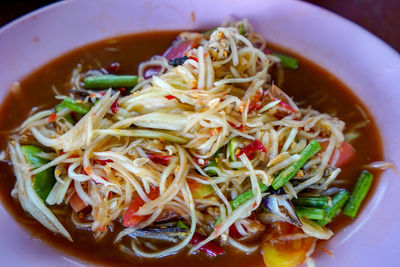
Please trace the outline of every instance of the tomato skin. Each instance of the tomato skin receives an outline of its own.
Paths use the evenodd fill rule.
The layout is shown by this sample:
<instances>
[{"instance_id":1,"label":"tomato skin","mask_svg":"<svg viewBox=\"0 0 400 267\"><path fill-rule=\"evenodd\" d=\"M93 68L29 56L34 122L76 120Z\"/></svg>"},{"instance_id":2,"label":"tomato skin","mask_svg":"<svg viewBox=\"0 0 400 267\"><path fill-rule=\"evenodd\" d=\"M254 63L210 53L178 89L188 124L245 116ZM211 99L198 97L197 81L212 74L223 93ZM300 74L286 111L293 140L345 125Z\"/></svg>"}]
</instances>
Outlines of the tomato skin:
<instances>
[{"instance_id":1,"label":"tomato skin","mask_svg":"<svg viewBox=\"0 0 400 267\"><path fill-rule=\"evenodd\" d=\"M123 217L123 225L126 227L134 227L138 225L145 220L151 216L149 215L136 215L136 213L145 203L143 199L137 194L135 194L131 201L131 202ZM151 188L150 192L147 195L148 198L152 200L156 199L160 194L159 193L159 189L157 188Z\"/></svg>"},{"instance_id":2,"label":"tomato skin","mask_svg":"<svg viewBox=\"0 0 400 267\"><path fill-rule=\"evenodd\" d=\"M69 203L71 207L76 213L81 211L82 210L86 207L88 206L79 196L76 192L71 196L70 200L69 198Z\"/></svg>"},{"instance_id":3,"label":"tomato skin","mask_svg":"<svg viewBox=\"0 0 400 267\"><path fill-rule=\"evenodd\" d=\"M300 266L304 262L306 258L306 254L312 246L315 241L315 239L311 237L301 239L289 240L280 240L279 237L303 232L300 229L288 223L274 223L270 232L268 233L262 246L262 249L264 261L267 267L293 267Z\"/></svg>"},{"instance_id":4,"label":"tomato skin","mask_svg":"<svg viewBox=\"0 0 400 267\"><path fill-rule=\"evenodd\" d=\"M211 185L203 184L192 179L188 179L187 182L193 197L196 198L203 198L208 196L214 192L214 190L212 186Z\"/></svg>"},{"instance_id":5,"label":"tomato skin","mask_svg":"<svg viewBox=\"0 0 400 267\"><path fill-rule=\"evenodd\" d=\"M338 149L340 153L337 161L334 167L342 167L348 164L356 155L356 150L352 145L345 141L343 141L340 147L335 149L330 160L329 164L330 164L332 163L332 159L335 154ZM330 142L325 142L321 143L321 151L325 151L329 143Z\"/></svg>"},{"instance_id":6,"label":"tomato skin","mask_svg":"<svg viewBox=\"0 0 400 267\"><path fill-rule=\"evenodd\" d=\"M344 141L340 147L338 148L340 153L340 155L335 165L336 167L340 167L344 166L352 160L356 154L356 151L354 147L347 142Z\"/></svg>"}]
</instances>

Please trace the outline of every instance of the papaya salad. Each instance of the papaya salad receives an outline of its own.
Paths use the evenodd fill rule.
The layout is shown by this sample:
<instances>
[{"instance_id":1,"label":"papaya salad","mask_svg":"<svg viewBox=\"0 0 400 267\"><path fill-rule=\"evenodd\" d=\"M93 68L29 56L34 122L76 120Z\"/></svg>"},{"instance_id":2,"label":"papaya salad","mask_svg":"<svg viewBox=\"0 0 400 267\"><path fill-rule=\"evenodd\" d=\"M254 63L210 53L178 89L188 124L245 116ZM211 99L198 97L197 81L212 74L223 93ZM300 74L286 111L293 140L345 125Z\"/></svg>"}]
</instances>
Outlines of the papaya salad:
<instances>
[{"instance_id":1,"label":"papaya salad","mask_svg":"<svg viewBox=\"0 0 400 267\"><path fill-rule=\"evenodd\" d=\"M11 134L6 153L12 164L16 179L12 195L27 213L48 229L74 242L73 238L54 209L60 206L71 210L71 220L76 228L91 231L98 242L117 230L114 246L131 257L158 258L180 253L203 254L213 258L225 254L228 246L244 254L261 253L266 266L297 266L305 262L313 266L312 255L318 240L329 240L334 234L328 227L339 213L355 218L373 182L373 175L368 170L362 171L351 192L341 187L336 178L340 176L342 166L354 157L356 152L350 141L356 137L345 139L345 123L332 115L322 113L310 106L301 106L286 94L282 85L284 68L296 69L298 64L295 58L267 50L265 38L254 32L247 19L228 23L205 32L182 32L163 55L156 55L139 65L136 76L114 74L119 64L83 71L79 64L72 72L68 94L60 94L55 87L57 105L49 109L36 110Z\"/></svg>"}]
</instances>

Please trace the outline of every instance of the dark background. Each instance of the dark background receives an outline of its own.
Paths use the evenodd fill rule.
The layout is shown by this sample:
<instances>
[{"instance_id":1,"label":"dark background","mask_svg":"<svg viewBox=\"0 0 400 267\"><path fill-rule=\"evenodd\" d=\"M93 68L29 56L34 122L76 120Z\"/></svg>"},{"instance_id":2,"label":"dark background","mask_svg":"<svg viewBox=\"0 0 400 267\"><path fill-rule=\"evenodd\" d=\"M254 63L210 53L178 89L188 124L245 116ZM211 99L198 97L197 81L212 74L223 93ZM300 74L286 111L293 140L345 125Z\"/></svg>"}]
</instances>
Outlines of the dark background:
<instances>
[{"instance_id":1,"label":"dark background","mask_svg":"<svg viewBox=\"0 0 400 267\"><path fill-rule=\"evenodd\" d=\"M306 2L312 3L332 11L358 24L379 37L390 45L400 53L400 0L303 0ZM4 0L0 0L0 26L5 24L16 18L21 16L31 11L56 1L46 0L27 1L17 0L12 1Z\"/></svg>"}]
</instances>

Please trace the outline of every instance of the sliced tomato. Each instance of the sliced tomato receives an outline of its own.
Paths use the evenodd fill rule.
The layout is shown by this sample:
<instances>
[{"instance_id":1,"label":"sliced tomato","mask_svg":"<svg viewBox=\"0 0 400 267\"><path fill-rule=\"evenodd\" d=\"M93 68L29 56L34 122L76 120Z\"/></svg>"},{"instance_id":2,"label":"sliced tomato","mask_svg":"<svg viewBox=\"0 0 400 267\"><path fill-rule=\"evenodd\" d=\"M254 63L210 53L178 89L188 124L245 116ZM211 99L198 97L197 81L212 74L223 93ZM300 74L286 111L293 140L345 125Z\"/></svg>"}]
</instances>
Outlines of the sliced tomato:
<instances>
[{"instance_id":1,"label":"sliced tomato","mask_svg":"<svg viewBox=\"0 0 400 267\"><path fill-rule=\"evenodd\" d=\"M69 203L71 207L75 212L79 212L84 209L84 208L88 206L79 196L76 192L70 197Z\"/></svg>"},{"instance_id":2,"label":"sliced tomato","mask_svg":"<svg viewBox=\"0 0 400 267\"><path fill-rule=\"evenodd\" d=\"M196 198L203 198L208 196L214 192L214 190L212 186L211 185L203 184L192 179L188 179L187 182L193 197Z\"/></svg>"},{"instance_id":3,"label":"sliced tomato","mask_svg":"<svg viewBox=\"0 0 400 267\"><path fill-rule=\"evenodd\" d=\"M169 60L183 57L186 55L186 51L187 52L198 45L198 40L197 40L191 39L193 40L190 40L178 42L169 47L164 53L163 56Z\"/></svg>"},{"instance_id":4,"label":"sliced tomato","mask_svg":"<svg viewBox=\"0 0 400 267\"><path fill-rule=\"evenodd\" d=\"M343 142L341 146L339 148L340 155L336 163L336 167L341 167L345 165L349 162L354 158L356 154L356 150L355 149L352 145L347 142Z\"/></svg>"},{"instance_id":5,"label":"sliced tomato","mask_svg":"<svg viewBox=\"0 0 400 267\"><path fill-rule=\"evenodd\" d=\"M334 150L333 155L335 155L337 149L339 150L339 157L335 165L335 167L342 167L349 163L355 156L356 155L356 151L354 147L350 144L348 142L344 141L339 148L338 148ZM322 151L325 151L328 145L328 142L322 142L321 145ZM332 161L332 157L330 161L331 162Z\"/></svg>"},{"instance_id":6,"label":"sliced tomato","mask_svg":"<svg viewBox=\"0 0 400 267\"><path fill-rule=\"evenodd\" d=\"M291 240L281 240L278 238L287 235L292 235L298 233L303 233L300 229L288 223L283 223L274 223L271 228L266 237L262 245L262 250L264 262L267 267L293 267L300 266L304 262L306 258L306 254L313 244L315 239L311 237L299 239Z\"/></svg>"},{"instance_id":7,"label":"sliced tomato","mask_svg":"<svg viewBox=\"0 0 400 267\"><path fill-rule=\"evenodd\" d=\"M136 215L136 213L145 203L143 199L137 194L135 194L131 201L131 202L127 210L124 215L123 220L123 225L126 227L134 227L138 225L145 220L151 216L149 215ZM159 195L159 189L157 188L151 188L150 192L147 195L148 198L152 200L156 199Z\"/></svg>"}]
</instances>

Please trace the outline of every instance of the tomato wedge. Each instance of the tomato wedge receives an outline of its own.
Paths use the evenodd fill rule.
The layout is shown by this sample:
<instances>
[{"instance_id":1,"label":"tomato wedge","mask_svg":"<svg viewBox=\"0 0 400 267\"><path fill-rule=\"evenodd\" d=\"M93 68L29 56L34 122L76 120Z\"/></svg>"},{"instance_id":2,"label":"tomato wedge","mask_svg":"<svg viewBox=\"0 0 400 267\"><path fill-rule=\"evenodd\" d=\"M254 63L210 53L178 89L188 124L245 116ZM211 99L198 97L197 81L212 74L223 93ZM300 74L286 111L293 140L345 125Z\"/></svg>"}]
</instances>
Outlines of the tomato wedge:
<instances>
[{"instance_id":1,"label":"tomato wedge","mask_svg":"<svg viewBox=\"0 0 400 267\"><path fill-rule=\"evenodd\" d=\"M203 184L192 179L187 179L187 182L193 197L196 198L203 198L208 196L214 192L214 190L212 186L211 185Z\"/></svg>"},{"instance_id":2,"label":"tomato wedge","mask_svg":"<svg viewBox=\"0 0 400 267\"><path fill-rule=\"evenodd\" d=\"M272 228L266 237L264 242L262 246L263 258L265 263L267 267L293 267L300 266L305 260L307 251L311 248L313 244L315 239L311 237L299 239L282 241L278 238L287 235L292 235L298 233L303 233L300 229L288 223L280 223L274 223L271 228Z\"/></svg>"},{"instance_id":3,"label":"tomato wedge","mask_svg":"<svg viewBox=\"0 0 400 267\"><path fill-rule=\"evenodd\" d=\"M76 213L81 211L82 210L86 207L88 206L79 196L76 192L70 197L69 203L71 207Z\"/></svg>"},{"instance_id":4,"label":"tomato wedge","mask_svg":"<svg viewBox=\"0 0 400 267\"><path fill-rule=\"evenodd\" d=\"M356 151L354 147L350 144L348 142L344 141L341 145L340 147L335 149L333 153L334 156L335 154L337 149L340 151L339 157L335 165L335 167L342 167L349 163L355 156L356 155ZM328 145L328 142L323 142L322 144L321 142L322 151L325 151ZM331 157L330 163L332 162L332 158Z\"/></svg>"},{"instance_id":5,"label":"tomato wedge","mask_svg":"<svg viewBox=\"0 0 400 267\"><path fill-rule=\"evenodd\" d=\"M145 203L145 201L136 193L132 199L130 204L128 208L123 217L123 225L126 227L134 227L138 225L145 220L151 216L149 215L136 215L136 213ZM157 188L151 188L150 192L147 195L148 198L152 200L156 199L160 194L159 193L159 189Z\"/></svg>"}]
</instances>

